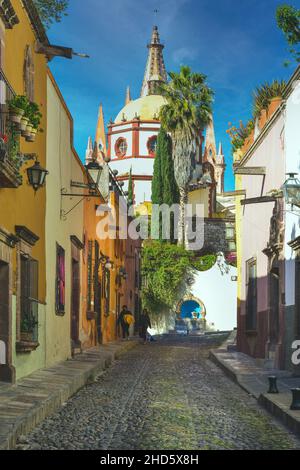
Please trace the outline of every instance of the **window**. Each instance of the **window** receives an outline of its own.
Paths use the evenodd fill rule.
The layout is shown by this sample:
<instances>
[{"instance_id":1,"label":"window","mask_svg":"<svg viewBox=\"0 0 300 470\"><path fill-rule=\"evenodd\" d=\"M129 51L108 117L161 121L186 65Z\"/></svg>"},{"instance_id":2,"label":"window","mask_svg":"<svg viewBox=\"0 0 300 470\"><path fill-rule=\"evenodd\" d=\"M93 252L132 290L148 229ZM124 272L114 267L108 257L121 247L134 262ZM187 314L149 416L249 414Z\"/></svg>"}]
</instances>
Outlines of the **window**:
<instances>
[{"instance_id":1,"label":"window","mask_svg":"<svg viewBox=\"0 0 300 470\"><path fill-rule=\"evenodd\" d=\"M148 149L149 155L155 155L157 150L157 138L156 136L152 136L148 141L147 145Z\"/></svg>"},{"instance_id":2,"label":"window","mask_svg":"<svg viewBox=\"0 0 300 470\"><path fill-rule=\"evenodd\" d=\"M247 330L256 330L257 310L257 264L256 259L251 259L246 262L246 326Z\"/></svg>"},{"instance_id":3,"label":"window","mask_svg":"<svg viewBox=\"0 0 300 470\"><path fill-rule=\"evenodd\" d=\"M119 138L116 143L115 148L115 152L118 157L123 157L126 155L128 147L127 142L125 138Z\"/></svg>"},{"instance_id":4,"label":"window","mask_svg":"<svg viewBox=\"0 0 300 470\"><path fill-rule=\"evenodd\" d=\"M26 340L38 342L38 261L27 256L21 255L20 264L21 289L20 304L21 308L20 323L21 340L26 334Z\"/></svg>"},{"instance_id":5,"label":"window","mask_svg":"<svg viewBox=\"0 0 300 470\"><path fill-rule=\"evenodd\" d=\"M61 246L57 245L56 258L56 313L61 315L65 313L65 251Z\"/></svg>"},{"instance_id":6,"label":"window","mask_svg":"<svg viewBox=\"0 0 300 470\"><path fill-rule=\"evenodd\" d=\"M235 231L234 227L226 226L226 239L229 240L234 240L235 238Z\"/></svg>"}]
</instances>

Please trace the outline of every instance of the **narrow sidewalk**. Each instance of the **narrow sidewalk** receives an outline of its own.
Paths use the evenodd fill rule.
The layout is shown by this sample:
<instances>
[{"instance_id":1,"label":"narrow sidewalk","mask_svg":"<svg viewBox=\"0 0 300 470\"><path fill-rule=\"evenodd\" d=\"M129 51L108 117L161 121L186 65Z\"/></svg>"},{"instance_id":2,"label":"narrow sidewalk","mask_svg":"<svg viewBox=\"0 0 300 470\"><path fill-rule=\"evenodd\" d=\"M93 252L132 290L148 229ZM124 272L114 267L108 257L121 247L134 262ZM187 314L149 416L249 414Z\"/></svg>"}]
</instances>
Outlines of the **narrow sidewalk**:
<instances>
[{"instance_id":1,"label":"narrow sidewalk","mask_svg":"<svg viewBox=\"0 0 300 470\"><path fill-rule=\"evenodd\" d=\"M55 411L82 387L93 380L107 368L123 353L137 345L137 340L133 339L127 342L121 341L89 349L69 360L60 363L52 367L40 370L20 380L14 385L6 384L0 381L0 450L14 449L19 436L27 434L40 422Z\"/></svg>"},{"instance_id":2,"label":"narrow sidewalk","mask_svg":"<svg viewBox=\"0 0 300 470\"><path fill-rule=\"evenodd\" d=\"M226 342L218 349L211 351L211 359L219 366L220 366L229 377L236 382L248 393L257 399L259 403L267 409L272 414L283 422L293 433L300 434L300 411L294 411L290 410L292 399L291 388L300 388L300 378L293 377L291 372L283 370L262 368L257 365L254 359L245 354L234 351L235 333L232 333ZM273 375L277 377L278 394L267 394L269 384L268 377Z\"/></svg>"}]
</instances>

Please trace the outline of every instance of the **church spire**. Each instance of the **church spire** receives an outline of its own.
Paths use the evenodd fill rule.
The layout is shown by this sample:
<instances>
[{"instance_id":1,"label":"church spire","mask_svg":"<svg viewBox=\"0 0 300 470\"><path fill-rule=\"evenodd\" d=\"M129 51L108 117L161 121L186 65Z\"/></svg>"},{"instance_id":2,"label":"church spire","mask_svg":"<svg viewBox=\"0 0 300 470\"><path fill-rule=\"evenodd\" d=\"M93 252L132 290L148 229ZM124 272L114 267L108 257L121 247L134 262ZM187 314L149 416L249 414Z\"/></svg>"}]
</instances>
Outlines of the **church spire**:
<instances>
[{"instance_id":1,"label":"church spire","mask_svg":"<svg viewBox=\"0 0 300 470\"><path fill-rule=\"evenodd\" d=\"M89 137L85 156L85 164L87 164L91 161L92 157L93 149L93 144L92 139L93 138Z\"/></svg>"},{"instance_id":2,"label":"church spire","mask_svg":"<svg viewBox=\"0 0 300 470\"><path fill-rule=\"evenodd\" d=\"M102 104L100 104L98 115L98 119L96 131L95 142L97 143L99 151L101 151L105 156L107 151L106 144L106 137L105 130L104 117Z\"/></svg>"},{"instance_id":3,"label":"church spire","mask_svg":"<svg viewBox=\"0 0 300 470\"><path fill-rule=\"evenodd\" d=\"M159 83L167 81L167 75L164 62L163 53L164 46L165 45L161 44L157 25L153 27L151 41L148 45L149 52L142 88L141 93L141 97L156 93L156 88Z\"/></svg>"},{"instance_id":4,"label":"church spire","mask_svg":"<svg viewBox=\"0 0 300 470\"><path fill-rule=\"evenodd\" d=\"M207 127L206 131L205 148L205 152L207 159L211 161L215 159L217 152L215 135L213 118L211 115L211 119Z\"/></svg>"},{"instance_id":5,"label":"church spire","mask_svg":"<svg viewBox=\"0 0 300 470\"><path fill-rule=\"evenodd\" d=\"M130 87L128 86L126 91L126 95L125 104L126 105L132 101Z\"/></svg>"}]
</instances>

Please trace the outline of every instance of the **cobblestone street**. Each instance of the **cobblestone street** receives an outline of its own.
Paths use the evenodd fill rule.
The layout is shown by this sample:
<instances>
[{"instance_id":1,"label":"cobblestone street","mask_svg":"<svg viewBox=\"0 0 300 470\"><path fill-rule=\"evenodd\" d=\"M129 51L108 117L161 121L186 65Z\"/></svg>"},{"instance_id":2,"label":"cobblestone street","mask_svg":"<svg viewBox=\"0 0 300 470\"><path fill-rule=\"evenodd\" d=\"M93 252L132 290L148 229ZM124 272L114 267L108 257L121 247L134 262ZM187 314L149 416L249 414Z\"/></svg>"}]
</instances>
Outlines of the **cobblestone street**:
<instances>
[{"instance_id":1,"label":"cobblestone street","mask_svg":"<svg viewBox=\"0 0 300 470\"><path fill-rule=\"evenodd\" d=\"M21 439L17 448L26 449L142 449L149 450L162 449L185 450L210 449L300 449L300 441L262 409L258 405L255 400L224 375L222 371L208 359L209 349L214 347L213 339L192 337L186 338L170 337L158 342L138 346L125 354L108 370L93 383L84 388L65 404L59 412L49 417L29 435Z\"/></svg>"}]
</instances>

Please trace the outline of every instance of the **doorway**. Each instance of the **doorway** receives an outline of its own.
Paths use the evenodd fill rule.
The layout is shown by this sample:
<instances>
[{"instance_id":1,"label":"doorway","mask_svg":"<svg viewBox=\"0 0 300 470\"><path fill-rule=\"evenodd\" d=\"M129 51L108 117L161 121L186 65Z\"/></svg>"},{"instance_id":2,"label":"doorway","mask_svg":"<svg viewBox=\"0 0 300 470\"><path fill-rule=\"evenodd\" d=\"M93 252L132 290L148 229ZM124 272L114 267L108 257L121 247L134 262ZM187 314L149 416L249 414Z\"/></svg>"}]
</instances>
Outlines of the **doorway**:
<instances>
[{"instance_id":1,"label":"doorway","mask_svg":"<svg viewBox=\"0 0 300 470\"><path fill-rule=\"evenodd\" d=\"M273 264L269 274L270 290L270 320L269 324L270 332L270 342L274 347L277 343L279 338L279 324L280 302L280 277L278 261L276 260Z\"/></svg>"},{"instance_id":2,"label":"doorway","mask_svg":"<svg viewBox=\"0 0 300 470\"><path fill-rule=\"evenodd\" d=\"M79 327L80 305L80 265L78 261L72 258L72 274L71 297L71 332L72 348L75 349L80 346L79 337Z\"/></svg>"},{"instance_id":3,"label":"doorway","mask_svg":"<svg viewBox=\"0 0 300 470\"><path fill-rule=\"evenodd\" d=\"M0 261L0 380L5 381L10 380L10 377L8 377L8 347L10 339L9 316L9 264L2 261Z\"/></svg>"}]
</instances>

